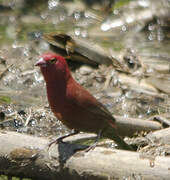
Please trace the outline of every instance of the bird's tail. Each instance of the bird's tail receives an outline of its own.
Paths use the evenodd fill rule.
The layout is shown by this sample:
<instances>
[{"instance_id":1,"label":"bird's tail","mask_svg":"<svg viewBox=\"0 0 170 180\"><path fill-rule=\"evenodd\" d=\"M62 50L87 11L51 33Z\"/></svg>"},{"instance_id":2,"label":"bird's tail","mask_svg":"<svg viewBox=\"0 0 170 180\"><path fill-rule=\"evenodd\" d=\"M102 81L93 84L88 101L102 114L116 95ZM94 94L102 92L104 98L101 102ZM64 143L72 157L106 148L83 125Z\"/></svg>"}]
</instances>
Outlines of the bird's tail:
<instances>
[{"instance_id":1,"label":"bird's tail","mask_svg":"<svg viewBox=\"0 0 170 180\"><path fill-rule=\"evenodd\" d=\"M109 128L103 132L103 136L110 139L114 140L116 144L117 144L119 148L126 150L134 151L134 149L129 145L118 135L117 130L112 128Z\"/></svg>"}]
</instances>

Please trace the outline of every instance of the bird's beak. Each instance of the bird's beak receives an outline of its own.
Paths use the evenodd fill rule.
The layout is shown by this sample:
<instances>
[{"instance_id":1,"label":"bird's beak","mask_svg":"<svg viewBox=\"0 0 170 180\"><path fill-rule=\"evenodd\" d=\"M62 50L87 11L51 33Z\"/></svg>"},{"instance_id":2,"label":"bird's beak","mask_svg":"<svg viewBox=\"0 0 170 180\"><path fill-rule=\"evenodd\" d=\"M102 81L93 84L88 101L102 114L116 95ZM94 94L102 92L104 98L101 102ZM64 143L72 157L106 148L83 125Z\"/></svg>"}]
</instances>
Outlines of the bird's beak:
<instances>
[{"instance_id":1,"label":"bird's beak","mask_svg":"<svg viewBox=\"0 0 170 180\"><path fill-rule=\"evenodd\" d=\"M41 57L40 58L36 63L35 66L46 67L46 65L47 65L45 60Z\"/></svg>"}]
</instances>

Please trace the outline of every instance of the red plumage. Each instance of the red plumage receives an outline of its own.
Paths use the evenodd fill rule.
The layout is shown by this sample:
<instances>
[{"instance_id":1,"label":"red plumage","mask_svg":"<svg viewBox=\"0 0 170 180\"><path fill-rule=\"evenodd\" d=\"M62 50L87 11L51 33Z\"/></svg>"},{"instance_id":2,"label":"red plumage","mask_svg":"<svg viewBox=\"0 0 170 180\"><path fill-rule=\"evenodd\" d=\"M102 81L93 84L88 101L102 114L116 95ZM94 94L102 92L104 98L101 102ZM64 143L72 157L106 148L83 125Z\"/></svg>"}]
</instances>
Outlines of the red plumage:
<instances>
[{"instance_id":1,"label":"red plumage","mask_svg":"<svg viewBox=\"0 0 170 180\"><path fill-rule=\"evenodd\" d=\"M131 147L128 145L118 136L115 123L115 119L107 109L98 101L84 88L73 79L65 59L61 56L53 53L47 53L42 55L36 65L39 66L46 82L47 94L49 103L52 111L59 120L63 122L68 128L78 131L97 133L102 132L102 136L112 139L123 149L131 150Z\"/></svg>"}]
</instances>

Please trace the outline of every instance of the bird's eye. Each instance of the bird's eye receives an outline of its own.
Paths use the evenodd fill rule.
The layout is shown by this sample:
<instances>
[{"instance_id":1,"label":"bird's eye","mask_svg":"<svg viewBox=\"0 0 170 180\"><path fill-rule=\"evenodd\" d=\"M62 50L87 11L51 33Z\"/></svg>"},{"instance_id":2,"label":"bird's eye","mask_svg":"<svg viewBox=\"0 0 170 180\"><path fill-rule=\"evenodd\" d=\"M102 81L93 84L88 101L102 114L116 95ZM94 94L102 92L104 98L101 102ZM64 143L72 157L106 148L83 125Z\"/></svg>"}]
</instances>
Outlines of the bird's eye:
<instances>
[{"instance_id":1,"label":"bird's eye","mask_svg":"<svg viewBox=\"0 0 170 180\"><path fill-rule=\"evenodd\" d=\"M51 64L55 64L57 60L54 58L49 61Z\"/></svg>"}]
</instances>

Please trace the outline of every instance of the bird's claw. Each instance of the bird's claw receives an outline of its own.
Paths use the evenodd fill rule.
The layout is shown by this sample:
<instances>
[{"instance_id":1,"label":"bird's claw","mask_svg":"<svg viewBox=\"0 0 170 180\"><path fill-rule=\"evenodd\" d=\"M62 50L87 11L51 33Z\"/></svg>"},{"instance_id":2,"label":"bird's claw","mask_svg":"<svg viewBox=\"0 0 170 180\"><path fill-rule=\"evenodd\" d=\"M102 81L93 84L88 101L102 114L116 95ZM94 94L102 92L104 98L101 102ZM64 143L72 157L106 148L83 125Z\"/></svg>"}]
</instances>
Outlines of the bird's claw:
<instances>
[{"instance_id":1,"label":"bird's claw","mask_svg":"<svg viewBox=\"0 0 170 180\"><path fill-rule=\"evenodd\" d=\"M52 144L56 143L57 144L59 142L58 139L54 139L56 140L52 141L48 144L48 148L50 148Z\"/></svg>"}]
</instances>

